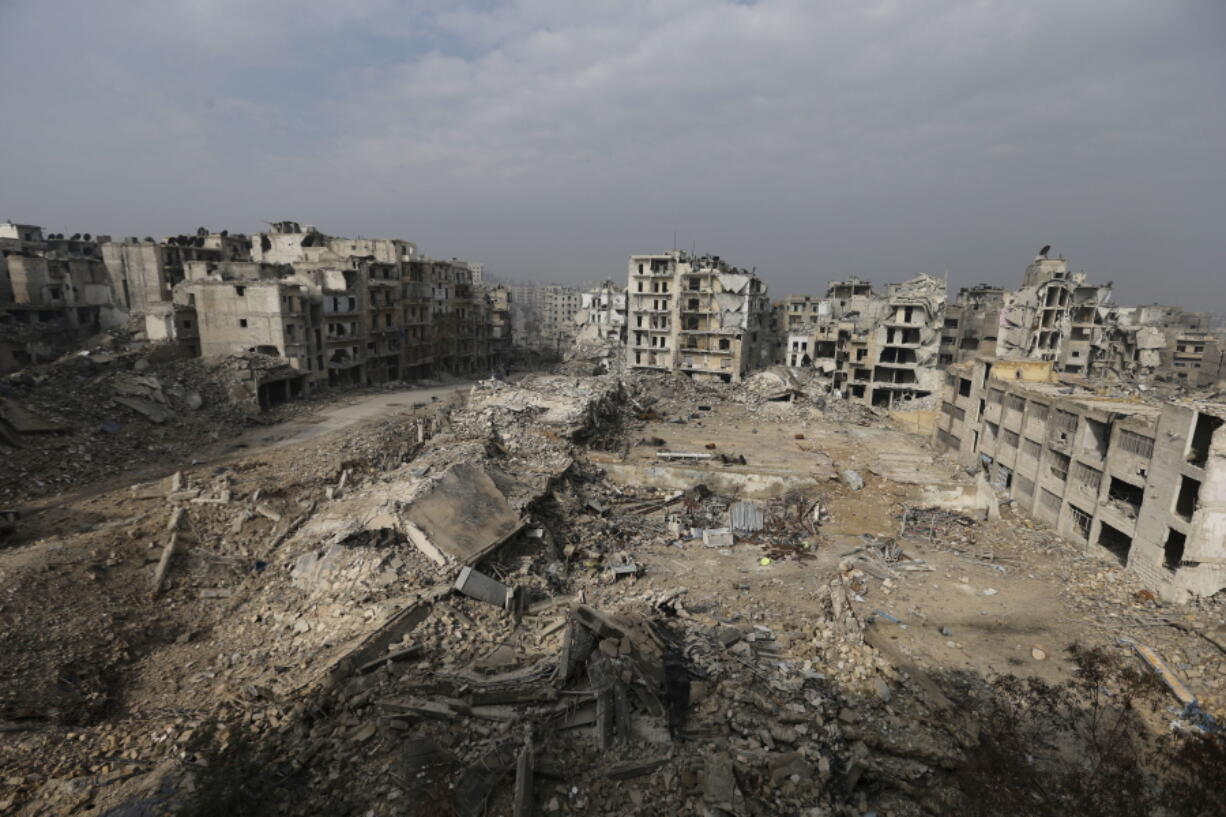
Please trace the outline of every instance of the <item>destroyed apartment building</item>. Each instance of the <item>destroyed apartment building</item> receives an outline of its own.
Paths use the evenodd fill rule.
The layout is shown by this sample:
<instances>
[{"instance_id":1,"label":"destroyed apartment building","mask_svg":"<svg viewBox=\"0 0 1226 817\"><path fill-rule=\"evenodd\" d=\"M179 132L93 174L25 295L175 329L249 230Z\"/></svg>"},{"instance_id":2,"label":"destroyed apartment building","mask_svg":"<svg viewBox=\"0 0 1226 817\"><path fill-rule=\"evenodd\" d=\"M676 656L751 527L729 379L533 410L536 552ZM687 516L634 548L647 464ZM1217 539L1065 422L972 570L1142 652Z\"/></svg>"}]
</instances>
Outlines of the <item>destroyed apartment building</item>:
<instances>
[{"instance_id":1,"label":"destroyed apartment building","mask_svg":"<svg viewBox=\"0 0 1226 817\"><path fill-rule=\"evenodd\" d=\"M148 342L170 344L187 356L219 357L254 354L275 359L250 369L263 407L323 386L360 385L427 377L435 373L481 374L506 365L511 355L511 303L505 289L475 285L471 262L423 258L411 242L391 239L337 238L289 221L272 223L268 232L250 236L198 229L194 235L116 242L105 236L45 237L37 226L0 224L0 309L1 371L55 358L102 330L126 326Z\"/></svg>"},{"instance_id":2,"label":"destroyed apartment building","mask_svg":"<svg viewBox=\"0 0 1226 817\"><path fill-rule=\"evenodd\" d=\"M1108 394L1056 376L1053 361L1015 361L983 359L947 367L935 442L965 465L985 468L994 487L1009 496L1017 509L1050 525L1088 549L1110 554L1166 598L1181 601L1193 596L1210 596L1226 587L1226 440L1224 403L1190 400L1146 400L1127 394Z\"/></svg>"},{"instance_id":3,"label":"destroyed apartment building","mask_svg":"<svg viewBox=\"0 0 1226 817\"><path fill-rule=\"evenodd\" d=\"M870 283L858 279L830 282L825 297L792 296L776 306L776 330L783 341L776 354L778 362L793 368L814 370L830 389L860 403L893 408L909 405L936 392L939 381L939 348L945 310L946 286L943 280L922 274L905 282L887 285L886 294L875 296Z\"/></svg>"},{"instance_id":4,"label":"destroyed apartment building","mask_svg":"<svg viewBox=\"0 0 1226 817\"><path fill-rule=\"evenodd\" d=\"M630 256L627 295L627 367L638 369L681 372L694 379L740 382L748 372L770 365L770 307L766 286L754 272L734 268L717 256L692 257L681 251L673 250L662 254Z\"/></svg>"},{"instance_id":5,"label":"destroyed apartment building","mask_svg":"<svg viewBox=\"0 0 1226 817\"><path fill-rule=\"evenodd\" d=\"M1213 741L1226 700L1226 653L1215 650L1222 601L1204 598L1172 611L1146 590L1145 576L1090 557L998 496L984 476L940 458L931 440L893 426L876 407L825 401L812 369L754 373L740 384L652 370L588 377L532 373L514 383L482 379L440 400L416 400L412 389L376 414L308 439L225 441L129 476L3 518L6 629L0 635L0 804L19 817L278 813L299 817L339 814L745 817L1060 813L1158 813L1156 803L1221 803ZM1071 754L1119 775L1136 770L1105 753L1096 726L1107 712L1116 728L1200 747L1171 773L1125 789L1132 811L1089 811L1112 792L1083 791L1060 774ZM267 309L311 278L268 259L185 279L199 295L246 280ZM1191 445L1209 460L1183 471L1215 480L1222 436L1201 415ZM1059 747L1008 730L1012 715L1028 730L1061 729ZM1171 680L1126 694L1124 682L1141 672ZM1182 561L1203 557L1190 530ZM1218 522L1193 512L1192 527ZM1022 373L1051 364L1015 362ZM773 400L779 382L793 399ZM1061 647L1084 643L1090 657Z\"/></svg>"},{"instance_id":6,"label":"destroyed apartment building","mask_svg":"<svg viewBox=\"0 0 1226 817\"><path fill-rule=\"evenodd\" d=\"M83 339L123 323L125 315L122 305L117 302L99 248L98 240L106 240L105 236L45 234L39 226L0 221L0 373L14 370L33 363L51 360L76 348Z\"/></svg>"},{"instance_id":7,"label":"destroyed apartment building","mask_svg":"<svg viewBox=\"0 0 1226 817\"><path fill-rule=\"evenodd\" d=\"M1142 384L1164 382L1192 388L1212 385L1222 378L1225 343L1207 313L1192 313L1175 306L1155 305L1126 308L1113 303L1111 287L1092 284L1084 272L1070 270L1066 259L1049 257L1050 247L1045 247L1026 269L1021 288L1012 291L987 284L961 289L956 300L947 307L940 347L940 364L972 361L979 357L1049 361L1057 372Z\"/></svg>"},{"instance_id":8,"label":"destroyed apartment building","mask_svg":"<svg viewBox=\"0 0 1226 817\"><path fill-rule=\"evenodd\" d=\"M573 315L578 328L576 338L576 343L603 341L624 345L626 338L627 296L624 288L611 281L606 281L598 286L580 293L580 309Z\"/></svg>"}]
</instances>

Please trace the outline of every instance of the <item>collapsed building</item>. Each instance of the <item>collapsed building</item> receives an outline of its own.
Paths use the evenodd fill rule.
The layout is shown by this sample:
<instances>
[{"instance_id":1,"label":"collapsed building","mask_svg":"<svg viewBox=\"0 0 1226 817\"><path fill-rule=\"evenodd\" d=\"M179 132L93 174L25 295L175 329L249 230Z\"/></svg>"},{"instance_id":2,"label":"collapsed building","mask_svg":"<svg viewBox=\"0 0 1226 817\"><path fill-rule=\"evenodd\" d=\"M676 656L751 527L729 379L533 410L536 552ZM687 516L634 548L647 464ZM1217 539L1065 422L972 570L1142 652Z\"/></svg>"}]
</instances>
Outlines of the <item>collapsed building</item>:
<instances>
[{"instance_id":1,"label":"collapsed building","mask_svg":"<svg viewBox=\"0 0 1226 817\"><path fill-rule=\"evenodd\" d=\"M737 382L748 372L770 363L770 309L766 286L754 272L733 268L717 256L692 257L681 251L674 250L662 254L632 255L629 264L627 316L627 365L633 368L683 372L692 378Z\"/></svg>"},{"instance_id":2,"label":"collapsed building","mask_svg":"<svg viewBox=\"0 0 1226 817\"><path fill-rule=\"evenodd\" d=\"M623 344L626 338L627 298L625 289L610 281L606 281L599 285L580 294L580 307L573 317L578 327L576 342L602 340Z\"/></svg>"},{"instance_id":3,"label":"collapsed building","mask_svg":"<svg viewBox=\"0 0 1226 817\"><path fill-rule=\"evenodd\" d=\"M1225 345L1207 313L1189 312L1175 306L1157 305L1124 308L1113 303L1111 285L1101 286L1091 283L1084 272L1070 270L1064 257L1049 258L1050 247L1044 247L1027 268L1020 288L1014 291L987 284L961 289L956 300L947 307L939 354L941 366L987 356L1010 360L1050 361L1056 371L1140 384L1162 382L1193 388L1215 384L1221 378Z\"/></svg>"},{"instance_id":4,"label":"collapsed building","mask_svg":"<svg viewBox=\"0 0 1226 817\"><path fill-rule=\"evenodd\" d=\"M580 294L580 309L574 315L575 331L574 339L564 358L567 364L573 364L572 373L606 373L623 369L626 357L626 338L627 298L625 290L611 281L607 281Z\"/></svg>"},{"instance_id":5,"label":"collapsed building","mask_svg":"<svg viewBox=\"0 0 1226 817\"><path fill-rule=\"evenodd\" d=\"M908 281L888 285L885 295L875 296L869 283L858 279L830 282L825 299L794 295L778 306L778 322L786 333L780 362L793 368L816 369L832 390L869 405L894 407L927 397L937 388L939 374L937 365L945 307L946 286L943 280L922 274Z\"/></svg>"},{"instance_id":6,"label":"collapsed building","mask_svg":"<svg viewBox=\"0 0 1226 817\"><path fill-rule=\"evenodd\" d=\"M1071 271L1064 258L1048 258L1046 246L1027 268L1021 289L1004 294L1000 315L1000 331L997 343L997 355L1002 359L1051 361L1056 370L1071 373L1090 373L1092 364L1106 356L1107 338L1106 327L1111 310L1111 288L1090 283L1085 273Z\"/></svg>"},{"instance_id":7,"label":"collapsed building","mask_svg":"<svg viewBox=\"0 0 1226 817\"><path fill-rule=\"evenodd\" d=\"M1115 309L1108 326L1106 352L1095 363L1092 372L1095 376L1140 383L1169 382L1191 388L1211 386L1222 380L1226 341L1220 331L1212 330L1210 314L1202 312L1188 312L1178 307L1162 305L1150 305Z\"/></svg>"},{"instance_id":8,"label":"collapsed building","mask_svg":"<svg viewBox=\"0 0 1226 817\"><path fill-rule=\"evenodd\" d=\"M1018 509L1048 523L1068 538L1115 558L1168 598L1184 601L1189 595L1209 596L1226 587L1226 430L1226 403L1187 400L1142 402L1134 396L1102 394L1055 375L1055 361L980 360L951 365L946 372L935 438L938 445L965 465L983 468L996 488L1009 494Z\"/></svg>"}]
</instances>

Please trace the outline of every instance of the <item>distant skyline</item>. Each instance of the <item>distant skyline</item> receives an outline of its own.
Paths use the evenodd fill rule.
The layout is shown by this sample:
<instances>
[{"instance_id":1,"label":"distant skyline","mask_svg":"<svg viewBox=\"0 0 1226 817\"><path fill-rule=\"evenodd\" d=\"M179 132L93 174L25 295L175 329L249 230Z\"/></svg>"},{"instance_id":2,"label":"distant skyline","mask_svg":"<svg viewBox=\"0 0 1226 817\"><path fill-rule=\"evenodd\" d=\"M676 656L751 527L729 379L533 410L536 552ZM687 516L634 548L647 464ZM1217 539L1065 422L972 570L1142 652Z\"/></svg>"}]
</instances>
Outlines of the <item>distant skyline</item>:
<instances>
[{"instance_id":1,"label":"distant skyline","mask_svg":"<svg viewBox=\"0 0 1226 817\"><path fill-rule=\"evenodd\" d=\"M0 0L0 147L6 160L0 186L0 217L59 231L159 237L207 228L249 233L282 218L311 224L329 234L405 238L433 257L479 260L493 277L574 283L624 278L629 254L692 246L761 273L774 295L823 292L826 281L856 275L879 285L924 273L949 276L951 291L983 282L1016 287L1028 263L1045 243L1096 282L1113 281L1119 304L1165 303L1226 314L1226 4L1216 0L844 0L520 2L203 0Z\"/></svg>"}]
</instances>

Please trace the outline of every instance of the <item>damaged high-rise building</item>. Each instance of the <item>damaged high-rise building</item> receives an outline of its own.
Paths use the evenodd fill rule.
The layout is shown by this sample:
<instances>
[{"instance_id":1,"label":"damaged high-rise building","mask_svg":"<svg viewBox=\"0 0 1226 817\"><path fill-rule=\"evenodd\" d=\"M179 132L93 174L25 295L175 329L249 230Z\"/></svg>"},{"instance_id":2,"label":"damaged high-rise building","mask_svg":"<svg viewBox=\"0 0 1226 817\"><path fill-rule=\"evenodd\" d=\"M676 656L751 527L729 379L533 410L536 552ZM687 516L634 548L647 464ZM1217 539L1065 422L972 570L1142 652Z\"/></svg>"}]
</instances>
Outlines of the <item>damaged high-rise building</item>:
<instances>
[{"instance_id":1,"label":"damaged high-rise building","mask_svg":"<svg viewBox=\"0 0 1226 817\"><path fill-rule=\"evenodd\" d=\"M749 371L770 364L770 308L766 285L752 272L731 267L717 256L692 257L678 250L663 253L630 256L627 295L627 365L632 368L682 372L694 378L738 382Z\"/></svg>"},{"instance_id":2,"label":"damaged high-rise building","mask_svg":"<svg viewBox=\"0 0 1226 817\"><path fill-rule=\"evenodd\" d=\"M777 354L780 363L800 369L815 369L830 388L854 400L872 405L897 407L928 396L939 386L938 356L945 311L946 284L943 280L922 274L908 281L888 285L884 295L875 295L870 284L859 279L831 282L824 299L794 295L776 307L780 335L786 339Z\"/></svg>"},{"instance_id":3,"label":"damaged high-rise building","mask_svg":"<svg viewBox=\"0 0 1226 817\"><path fill-rule=\"evenodd\" d=\"M1004 359L1023 359L1049 361L1059 372L1088 373L1093 363L1105 356L1106 328L1111 310L1111 288L1090 283L1084 272L1070 270L1066 259L1047 257L1048 247L1044 249L1027 268L1021 289L1004 293L1000 314L996 355Z\"/></svg>"},{"instance_id":4,"label":"damaged high-rise building","mask_svg":"<svg viewBox=\"0 0 1226 817\"><path fill-rule=\"evenodd\" d=\"M1208 313L1192 313L1173 306L1122 307L1113 303L1111 287L1091 283L1084 272L1070 270L1067 260L1050 256L1048 246L1027 267L1020 289L1009 290L986 284L964 289L947 308L940 346L940 363L944 365L987 356L1010 360L1034 360L1051 362L1055 371L1095 378L1141 383L1162 382L1193 387L1211 386L1221 379L1225 344Z\"/></svg>"}]
</instances>

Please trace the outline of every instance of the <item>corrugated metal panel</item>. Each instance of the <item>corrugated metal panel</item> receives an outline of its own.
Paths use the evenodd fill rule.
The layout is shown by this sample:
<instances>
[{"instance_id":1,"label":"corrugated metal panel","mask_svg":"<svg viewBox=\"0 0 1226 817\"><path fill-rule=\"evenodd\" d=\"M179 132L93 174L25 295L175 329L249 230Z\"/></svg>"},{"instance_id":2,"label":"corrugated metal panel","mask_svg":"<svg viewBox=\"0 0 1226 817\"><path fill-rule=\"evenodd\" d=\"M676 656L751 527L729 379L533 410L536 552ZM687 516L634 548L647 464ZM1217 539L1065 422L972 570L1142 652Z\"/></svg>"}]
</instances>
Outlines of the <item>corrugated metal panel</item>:
<instances>
[{"instance_id":1,"label":"corrugated metal panel","mask_svg":"<svg viewBox=\"0 0 1226 817\"><path fill-rule=\"evenodd\" d=\"M742 501L732 504L729 508L730 526L735 533L753 533L761 530L764 525L764 514L756 504L746 501Z\"/></svg>"}]
</instances>

